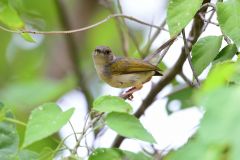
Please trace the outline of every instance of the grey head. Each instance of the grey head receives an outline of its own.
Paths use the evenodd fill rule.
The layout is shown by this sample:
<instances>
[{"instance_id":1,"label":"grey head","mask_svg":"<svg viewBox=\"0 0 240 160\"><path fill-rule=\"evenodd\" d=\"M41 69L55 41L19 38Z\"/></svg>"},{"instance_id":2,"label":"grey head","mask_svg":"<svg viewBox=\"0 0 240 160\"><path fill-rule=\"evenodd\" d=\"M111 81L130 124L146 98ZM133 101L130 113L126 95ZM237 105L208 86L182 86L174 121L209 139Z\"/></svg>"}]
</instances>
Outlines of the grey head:
<instances>
[{"instance_id":1,"label":"grey head","mask_svg":"<svg viewBox=\"0 0 240 160\"><path fill-rule=\"evenodd\" d=\"M103 61L108 62L112 61L115 57L110 48L106 46L97 46L94 51L93 56L95 60L97 59Z\"/></svg>"}]
</instances>

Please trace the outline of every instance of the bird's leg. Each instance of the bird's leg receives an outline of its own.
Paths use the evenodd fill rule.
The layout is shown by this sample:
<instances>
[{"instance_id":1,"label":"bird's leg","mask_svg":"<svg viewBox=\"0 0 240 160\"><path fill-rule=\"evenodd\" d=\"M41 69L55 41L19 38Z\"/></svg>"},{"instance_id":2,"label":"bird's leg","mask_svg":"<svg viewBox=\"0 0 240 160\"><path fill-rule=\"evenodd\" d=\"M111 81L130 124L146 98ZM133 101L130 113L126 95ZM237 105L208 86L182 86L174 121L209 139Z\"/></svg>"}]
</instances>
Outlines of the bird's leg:
<instances>
[{"instance_id":1,"label":"bird's leg","mask_svg":"<svg viewBox=\"0 0 240 160\"><path fill-rule=\"evenodd\" d=\"M120 96L124 99L132 100L134 98L132 94L137 91L141 89L143 85L142 84L138 84L140 85L137 85L133 87L128 90L123 94Z\"/></svg>"}]
</instances>

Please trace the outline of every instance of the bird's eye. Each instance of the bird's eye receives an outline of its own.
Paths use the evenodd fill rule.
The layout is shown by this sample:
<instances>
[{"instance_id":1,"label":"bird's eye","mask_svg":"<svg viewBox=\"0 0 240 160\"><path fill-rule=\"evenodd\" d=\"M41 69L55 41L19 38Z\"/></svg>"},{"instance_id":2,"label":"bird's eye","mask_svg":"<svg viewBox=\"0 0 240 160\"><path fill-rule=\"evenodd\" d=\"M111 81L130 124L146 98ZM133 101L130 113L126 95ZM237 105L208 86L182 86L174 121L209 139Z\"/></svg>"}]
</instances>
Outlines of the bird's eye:
<instances>
[{"instance_id":1,"label":"bird's eye","mask_svg":"<svg viewBox=\"0 0 240 160\"><path fill-rule=\"evenodd\" d=\"M95 52L99 52L97 53L101 52L100 49L95 49Z\"/></svg>"},{"instance_id":2,"label":"bird's eye","mask_svg":"<svg viewBox=\"0 0 240 160\"><path fill-rule=\"evenodd\" d=\"M109 55L107 54L110 54L110 50L106 50L105 53L105 54Z\"/></svg>"}]
</instances>

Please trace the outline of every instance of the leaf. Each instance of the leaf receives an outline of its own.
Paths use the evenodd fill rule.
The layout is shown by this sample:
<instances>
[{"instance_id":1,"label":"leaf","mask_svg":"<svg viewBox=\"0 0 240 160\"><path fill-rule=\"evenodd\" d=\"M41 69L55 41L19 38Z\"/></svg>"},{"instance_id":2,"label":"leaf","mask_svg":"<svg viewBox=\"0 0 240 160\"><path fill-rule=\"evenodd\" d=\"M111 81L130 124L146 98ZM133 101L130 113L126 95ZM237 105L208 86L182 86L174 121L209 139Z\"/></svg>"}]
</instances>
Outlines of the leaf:
<instances>
[{"instance_id":1,"label":"leaf","mask_svg":"<svg viewBox=\"0 0 240 160\"><path fill-rule=\"evenodd\" d=\"M217 64L216 63L224 61L232 58L237 52L237 48L235 44L230 44L228 45L222 49L215 59L214 58L213 64Z\"/></svg>"},{"instance_id":2,"label":"leaf","mask_svg":"<svg viewBox=\"0 0 240 160\"><path fill-rule=\"evenodd\" d=\"M218 2L217 5L217 18L219 22L219 24L223 33L230 37L236 44L239 48L240 46L240 17L240 1L238 0L229 0L225 2Z\"/></svg>"},{"instance_id":3,"label":"leaf","mask_svg":"<svg viewBox=\"0 0 240 160\"><path fill-rule=\"evenodd\" d=\"M193 66L195 70L197 75L200 75L205 68L212 62L219 52L219 50L221 46L222 40L222 36L209 36L201 39L193 46L192 51L192 60Z\"/></svg>"},{"instance_id":4,"label":"leaf","mask_svg":"<svg viewBox=\"0 0 240 160\"><path fill-rule=\"evenodd\" d=\"M112 112L108 114L105 120L105 121L108 126L119 134L126 137L130 138L134 138L152 143L154 143L156 142L151 134L148 132L146 130L137 118L129 114L125 113L116 112Z\"/></svg>"},{"instance_id":5,"label":"leaf","mask_svg":"<svg viewBox=\"0 0 240 160\"><path fill-rule=\"evenodd\" d=\"M130 104L124 101L122 98L114 96L101 96L94 101L93 105L93 109L97 111L103 112L107 112L107 113L115 111L118 112L128 112L126 113L132 112L132 108Z\"/></svg>"},{"instance_id":6,"label":"leaf","mask_svg":"<svg viewBox=\"0 0 240 160\"><path fill-rule=\"evenodd\" d=\"M48 136L56 132L66 124L70 118L73 113L74 109L73 108L68 110L64 112L63 113L57 104L53 103L47 103L33 110L29 118L25 133L24 141L22 147L25 147L31 144Z\"/></svg>"},{"instance_id":7,"label":"leaf","mask_svg":"<svg viewBox=\"0 0 240 160\"><path fill-rule=\"evenodd\" d=\"M24 27L24 23L19 16L15 9L9 5L7 4L9 3L2 3L2 5L0 9L0 22L1 22L7 26L14 29L22 29Z\"/></svg>"},{"instance_id":8,"label":"leaf","mask_svg":"<svg viewBox=\"0 0 240 160\"><path fill-rule=\"evenodd\" d=\"M35 41L29 33L22 33L21 35L26 41L34 43Z\"/></svg>"},{"instance_id":9,"label":"leaf","mask_svg":"<svg viewBox=\"0 0 240 160\"><path fill-rule=\"evenodd\" d=\"M94 151L91 155L90 154L89 160L151 160L151 158L140 152L141 153L135 153L118 149L116 148L99 148L95 150Z\"/></svg>"},{"instance_id":10,"label":"leaf","mask_svg":"<svg viewBox=\"0 0 240 160\"><path fill-rule=\"evenodd\" d=\"M176 91L169 95L167 95L168 101L167 99L167 103L166 105L168 113L170 114L173 112L169 109L169 105L172 101L176 100L179 100L181 103L181 109L187 108L193 106L194 104L192 98L193 92L193 88L189 87L187 87Z\"/></svg>"},{"instance_id":11,"label":"leaf","mask_svg":"<svg viewBox=\"0 0 240 160\"><path fill-rule=\"evenodd\" d=\"M190 0L192 1L186 0L170 0L168 5L167 16L167 22L169 29L171 37L178 35L182 30L191 20L194 16L200 7L202 3L203 0Z\"/></svg>"}]
</instances>

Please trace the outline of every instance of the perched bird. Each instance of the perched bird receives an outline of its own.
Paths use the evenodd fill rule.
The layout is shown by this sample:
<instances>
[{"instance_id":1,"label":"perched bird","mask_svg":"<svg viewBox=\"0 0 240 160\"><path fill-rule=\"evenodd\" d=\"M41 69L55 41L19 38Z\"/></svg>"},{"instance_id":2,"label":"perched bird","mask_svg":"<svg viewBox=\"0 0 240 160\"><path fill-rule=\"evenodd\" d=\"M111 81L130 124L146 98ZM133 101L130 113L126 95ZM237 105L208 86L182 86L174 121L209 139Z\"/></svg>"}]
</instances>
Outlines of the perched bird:
<instances>
[{"instance_id":1,"label":"perched bird","mask_svg":"<svg viewBox=\"0 0 240 160\"><path fill-rule=\"evenodd\" d=\"M131 58L127 57L119 57L115 56L110 48L106 46L99 46L95 48L93 55L93 59L98 76L104 81L111 86L117 88L124 88L133 87L121 96L124 98L129 98L129 100L132 96L132 93L142 88L143 84L151 80L152 76L162 76L162 72L159 67L157 67L158 62L159 64L159 54L154 54L147 56L144 60ZM171 41L166 44L168 44L173 41Z\"/></svg>"}]
</instances>

